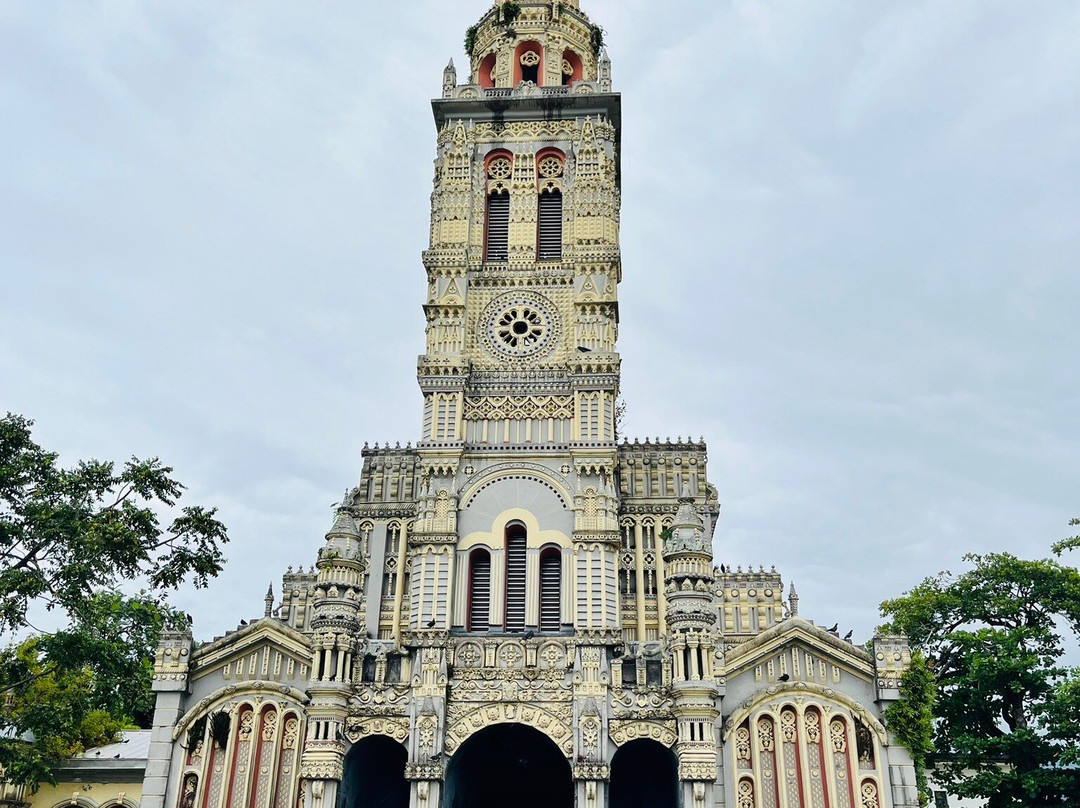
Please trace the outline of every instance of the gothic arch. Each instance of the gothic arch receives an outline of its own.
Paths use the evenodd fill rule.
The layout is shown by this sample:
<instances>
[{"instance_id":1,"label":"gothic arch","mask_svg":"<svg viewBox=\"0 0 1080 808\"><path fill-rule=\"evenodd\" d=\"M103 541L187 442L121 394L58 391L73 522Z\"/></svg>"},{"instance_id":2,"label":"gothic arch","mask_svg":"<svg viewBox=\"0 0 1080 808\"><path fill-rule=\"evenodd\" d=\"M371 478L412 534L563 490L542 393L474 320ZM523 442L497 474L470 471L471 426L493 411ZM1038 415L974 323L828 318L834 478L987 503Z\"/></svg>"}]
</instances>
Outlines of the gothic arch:
<instances>
[{"instance_id":1,"label":"gothic arch","mask_svg":"<svg viewBox=\"0 0 1080 808\"><path fill-rule=\"evenodd\" d=\"M565 709L567 714L564 719L552 711L532 704L499 703L483 706L465 713L447 726L445 748L451 755L474 734L489 727L501 724L523 724L536 730L550 738L567 758L572 757L574 738L570 727L569 704ZM557 707L561 712L563 707Z\"/></svg>"},{"instance_id":2,"label":"gothic arch","mask_svg":"<svg viewBox=\"0 0 1080 808\"><path fill-rule=\"evenodd\" d=\"M778 808L784 805L802 804L805 794L814 805L829 805L835 808L877 808L886 765L884 747L870 727L859 718L856 711L840 708L836 699L811 697L798 693L805 688L792 688L783 693L766 694L766 698L751 699L753 707L736 712L725 726L726 747L739 805Z\"/></svg>"},{"instance_id":3,"label":"gothic arch","mask_svg":"<svg viewBox=\"0 0 1080 808\"><path fill-rule=\"evenodd\" d=\"M408 754L406 748L401 742L384 735L374 735L361 739L350 747L345 756L338 805L342 808L409 808L409 785L405 775Z\"/></svg>"},{"instance_id":4,"label":"gothic arch","mask_svg":"<svg viewBox=\"0 0 1080 808\"><path fill-rule=\"evenodd\" d=\"M499 464L478 474L466 482L462 489L460 499L462 510L467 510L480 492L493 484L506 479L531 480L549 489L558 499L564 510L569 510L573 498L565 479L546 468L537 464Z\"/></svg>"},{"instance_id":5,"label":"gothic arch","mask_svg":"<svg viewBox=\"0 0 1080 808\"><path fill-rule=\"evenodd\" d=\"M93 800L81 795L80 796L67 798L62 801L55 804L52 808L99 808L99 804ZM111 797L104 805L117 805L121 804L128 808L138 808L138 805L127 799L120 801Z\"/></svg>"},{"instance_id":6,"label":"gothic arch","mask_svg":"<svg viewBox=\"0 0 1080 808\"><path fill-rule=\"evenodd\" d=\"M619 748L612 757L610 783L610 808L675 808L679 802L679 790L676 754L667 746L652 739L638 739L629 742Z\"/></svg>"},{"instance_id":7,"label":"gothic arch","mask_svg":"<svg viewBox=\"0 0 1080 808\"><path fill-rule=\"evenodd\" d=\"M410 730L408 717L362 717L347 719L344 736L352 744L357 744L368 738L377 737L384 737L404 745L408 739Z\"/></svg>"},{"instance_id":8,"label":"gothic arch","mask_svg":"<svg viewBox=\"0 0 1080 808\"><path fill-rule=\"evenodd\" d=\"M300 715L304 715L303 707L310 699L304 692L289 686L272 682L252 681L225 686L201 700L178 721L173 731L173 740L179 738L194 721L230 700L239 699L249 701L254 705L260 700L256 698L248 699L245 697L269 696L281 702L281 709L294 708Z\"/></svg>"},{"instance_id":9,"label":"gothic arch","mask_svg":"<svg viewBox=\"0 0 1080 808\"><path fill-rule=\"evenodd\" d=\"M497 808L512 805L518 808L571 808L574 804L574 787L572 770L565 754L545 733L516 721L489 726L473 734L449 761L445 773L442 808Z\"/></svg>"},{"instance_id":10,"label":"gothic arch","mask_svg":"<svg viewBox=\"0 0 1080 808\"><path fill-rule=\"evenodd\" d=\"M297 783L293 775L302 749L305 718L299 705L256 696L230 700L227 704L217 703L218 712L203 714L189 729L189 743L183 746L185 752L179 775L180 788L172 805L178 808L215 808L224 793L231 794L230 803L249 808L290 808L295 802Z\"/></svg>"},{"instance_id":11,"label":"gothic arch","mask_svg":"<svg viewBox=\"0 0 1080 808\"><path fill-rule=\"evenodd\" d=\"M723 728L723 737L726 742L738 726L752 713L760 709L763 704L789 702L800 703L806 706L808 694L814 696L828 707L830 703L843 706L873 732L882 746L888 746L888 734L881 722L861 705L845 694L814 683L798 682L778 685L760 690L741 703L725 722Z\"/></svg>"}]
</instances>

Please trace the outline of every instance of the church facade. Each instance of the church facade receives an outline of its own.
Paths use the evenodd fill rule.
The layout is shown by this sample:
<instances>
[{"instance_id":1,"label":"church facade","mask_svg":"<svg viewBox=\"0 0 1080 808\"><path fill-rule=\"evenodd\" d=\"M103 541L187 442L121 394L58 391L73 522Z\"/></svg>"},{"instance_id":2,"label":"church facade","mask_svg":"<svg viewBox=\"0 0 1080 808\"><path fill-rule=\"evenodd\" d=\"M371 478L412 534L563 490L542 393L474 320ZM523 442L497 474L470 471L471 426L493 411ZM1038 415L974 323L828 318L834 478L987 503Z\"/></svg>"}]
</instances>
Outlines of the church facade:
<instances>
[{"instance_id":1,"label":"church facade","mask_svg":"<svg viewBox=\"0 0 1080 808\"><path fill-rule=\"evenodd\" d=\"M910 656L902 638L878 638L865 649L798 616L798 598L775 570L730 568L713 554L713 533L720 509L701 440L625 439L619 431L620 109L600 31L574 1L498 3L468 32L469 74L460 84L451 62L433 106L437 137L426 298L427 345L416 370L424 406L418 443L365 447L359 484L346 494L312 568L286 571L279 602L268 592L264 617L211 642L195 646L190 632L164 635L155 665L156 714L143 791L143 808L571 808L910 808L918 804L911 758L883 724Z\"/></svg>"}]
</instances>

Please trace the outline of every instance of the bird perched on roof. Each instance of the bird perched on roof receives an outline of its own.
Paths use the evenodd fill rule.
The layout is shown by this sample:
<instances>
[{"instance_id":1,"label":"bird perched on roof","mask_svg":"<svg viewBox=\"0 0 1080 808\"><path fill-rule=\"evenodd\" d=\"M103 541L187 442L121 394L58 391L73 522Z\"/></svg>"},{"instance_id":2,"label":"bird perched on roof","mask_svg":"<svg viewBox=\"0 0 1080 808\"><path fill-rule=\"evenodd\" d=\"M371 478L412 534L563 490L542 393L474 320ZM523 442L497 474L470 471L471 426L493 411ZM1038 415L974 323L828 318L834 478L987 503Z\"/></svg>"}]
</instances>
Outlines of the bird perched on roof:
<instances>
[{"instance_id":1,"label":"bird perched on roof","mask_svg":"<svg viewBox=\"0 0 1080 808\"><path fill-rule=\"evenodd\" d=\"M846 641L851 641L853 636L853 631L848 631L843 638Z\"/></svg>"},{"instance_id":2,"label":"bird perched on roof","mask_svg":"<svg viewBox=\"0 0 1080 808\"><path fill-rule=\"evenodd\" d=\"M433 628L436 624L436 620L437 619L433 618L431 620L427 622L426 627L429 628Z\"/></svg>"},{"instance_id":3,"label":"bird perched on roof","mask_svg":"<svg viewBox=\"0 0 1080 808\"><path fill-rule=\"evenodd\" d=\"M790 677L789 674L785 673L778 677L778 681L785 682L789 681Z\"/></svg>"},{"instance_id":4,"label":"bird perched on roof","mask_svg":"<svg viewBox=\"0 0 1080 808\"><path fill-rule=\"evenodd\" d=\"M831 627L830 628L826 630L831 633L837 633L838 629L838 623L836 623Z\"/></svg>"},{"instance_id":5,"label":"bird perched on roof","mask_svg":"<svg viewBox=\"0 0 1080 808\"><path fill-rule=\"evenodd\" d=\"M535 636L535 632L531 629L524 632L522 639L525 640L529 640Z\"/></svg>"}]
</instances>

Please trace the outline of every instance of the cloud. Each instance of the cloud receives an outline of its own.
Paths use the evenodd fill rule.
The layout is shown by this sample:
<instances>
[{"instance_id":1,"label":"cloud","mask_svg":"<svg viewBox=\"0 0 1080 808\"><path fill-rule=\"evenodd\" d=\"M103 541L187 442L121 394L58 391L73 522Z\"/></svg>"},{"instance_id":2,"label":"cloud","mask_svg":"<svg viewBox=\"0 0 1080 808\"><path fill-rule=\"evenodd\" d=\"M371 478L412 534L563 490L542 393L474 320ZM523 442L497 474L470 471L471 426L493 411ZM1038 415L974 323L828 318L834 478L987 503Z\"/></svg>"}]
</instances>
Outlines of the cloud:
<instances>
[{"instance_id":1,"label":"cloud","mask_svg":"<svg viewBox=\"0 0 1080 808\"><path fill-rule=\"evenodd\" d=\"M895 5L750 1L679 6L599 0L583 5L605 28L624 107L622 348L629 435L703 434L710 442L710 471L724 507L715 542L719 561L776 566L800 587L803 614L831 624L838 618L864 640L876 622L876 605L974 549L1042 554L1077 512L1077 338L1072 304L1080 292L1080 159L1077 155L1080 12L1073 3L919 2ZM405 6L99 2L42 4L25 1L0 5L0 103L10 124L0 132L6 179L0 198L0 393L4 406L37 418L40 439L66 459L161 455L190 487L192 500L220 506L232 533L229 570L209 591L178 595L202 635L221 633L242 616L261 614L264 586L289 564L312 563L336 499L358 479L363 441L415 441L421 421L414 360L423 349L423 267L435 132L428 105L450 55L464 76L461 33L484 9L426 1Z\"/></svg>"}]
</instances>

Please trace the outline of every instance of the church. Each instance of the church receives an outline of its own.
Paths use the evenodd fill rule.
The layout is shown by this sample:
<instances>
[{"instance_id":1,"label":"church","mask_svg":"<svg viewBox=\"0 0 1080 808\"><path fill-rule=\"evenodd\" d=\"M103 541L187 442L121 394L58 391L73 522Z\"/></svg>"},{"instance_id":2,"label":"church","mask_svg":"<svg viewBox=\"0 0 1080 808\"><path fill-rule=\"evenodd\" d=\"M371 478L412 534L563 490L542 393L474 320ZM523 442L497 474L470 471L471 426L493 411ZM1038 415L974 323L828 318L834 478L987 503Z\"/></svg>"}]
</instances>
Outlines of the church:
<instances>
[{"instance_id":1,"label":"church","mask_svg":"<svg viewBox=\"0 0 1080 808\"><path fill-rule=\"evenodd\" d=\"M796 593L774 569L734 567L712 547L720 506L702 441L637 438L620 435L619 352L621 113L601 32L574 0L498 2L466 34L469 70L461 82L451 61L432 107L437 138L429 247L421 254L426 276L426 350L416 364L423 411L415 441L365 447L359 484L347 492L320 547L313 541L311 567L284 571L280 597L267 593L264 617L213 641L195 644L190 631L163 635L155 663L156 707L141 808L913 808L918 805L912 758L883 722L911 656L904 638L878 637L864 648L801 617Z\"/></svg>"}]
</instances>

